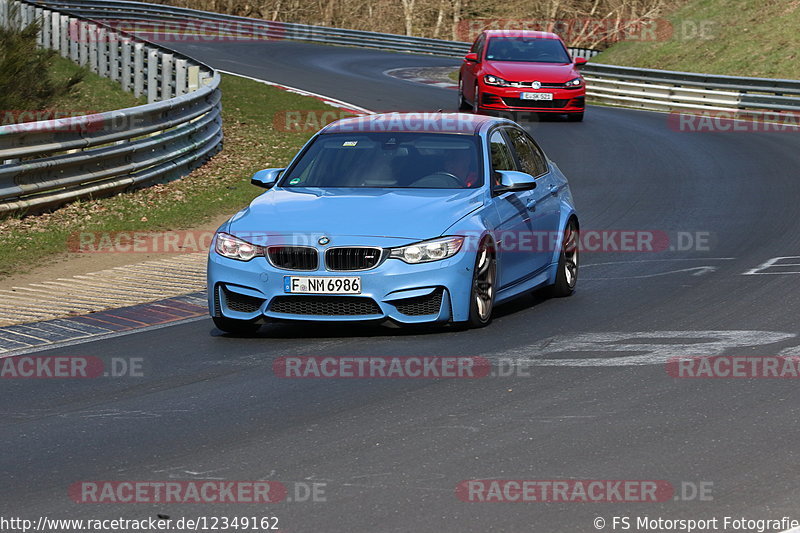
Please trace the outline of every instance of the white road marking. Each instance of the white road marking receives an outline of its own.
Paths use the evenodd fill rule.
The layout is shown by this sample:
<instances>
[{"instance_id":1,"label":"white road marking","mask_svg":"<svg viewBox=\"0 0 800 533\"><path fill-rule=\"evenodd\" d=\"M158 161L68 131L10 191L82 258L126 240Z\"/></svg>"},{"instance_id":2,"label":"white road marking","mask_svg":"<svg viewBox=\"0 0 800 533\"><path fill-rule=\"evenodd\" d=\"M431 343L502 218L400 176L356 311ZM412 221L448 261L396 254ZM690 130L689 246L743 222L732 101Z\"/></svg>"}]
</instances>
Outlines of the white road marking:
<instances>
[{"instance_id":1,"label":"white road marking","mask_svg":"<svg viewBox=\"0 0 800 533\"><path fill-rule=\"evenodd\" d=\"M800 274L800 256L785 256L781 257L776 257L772 258L758 266L743 273L742 275L775 275L796 274ZM789 267L790 271L779 271L774 269L776 269L785 267ZM789 260L795 262L785 263L780 263L781 260ZM770 269L773 269L772 271L766 271Z\"/></svg>"},{"instance_id":2,"label":"white road marking","mask_svg":"<svg viewBox=\"0 0 800 533\"><path fill-rule=\"evenodd\" d=\"M651 278L686 272L692 272L691 276L700 276L708 273L712 273L716 271L718 267L710 266L700 266L691 268L672 270L664 272L649 274L631 276L615 277L585 278L588 280L609 280L632 279L640 279Z\"/></svg>"},{"instance_id":3,"label":"white road marking","mask_svg":"<svg viewBox=\"0 0 800 533\"><path fill-rule=\"evenodd\" d=\"M672 357L709 357L719 355L728 349L772 344L797 337L794 333L749 330L719 331L708 331L605 332L558 336L547 339L534 346L528 346L491 355L492 358L513 358L522 363L538 366L594 367L612 367L666 364ZM581 353L589 354L616 353L621 355L613 357L557 358L558 354Z\"/></svg>"},{"instance_id":4,"label":"white road marking","mask_svg":"<svg viewBox=\"0 0 800 533\"><path fill-rule=\"evenodd\" d=\"M361 112L365 114L374 114L374 112L365 108L340 100L316 93L286 85L228 71L217 69L218 72L251 80L304 96L313 97L333 107L342 108L349 110L353 110Z\"/></svg>"},{"instance_id":5,"label":"white road marking","mask_svg":"<svg viewBox=\"0 0 800 533\"><path fill-rule=\"evenodd\" d=\"M796 346L794 347L789 347L782 350L778 355L785 357L800 357L800 346Z\"/></svg>"},{"instance_id":6,"label":"white road marking","mask_svg":"<svg viewBox=\"0 0 800 533\"><path fill-rule=\"evenodd\" d=\"M596 266L610 265L627 264L649 263L654 262L666 262L689 261L696 261L733 260L736 258L730 257L701 257L697 258L673 258L653 259L629 261L618 261L595 263L582 264L580 268L586 268Z\"/></svg>"}]
</instances>

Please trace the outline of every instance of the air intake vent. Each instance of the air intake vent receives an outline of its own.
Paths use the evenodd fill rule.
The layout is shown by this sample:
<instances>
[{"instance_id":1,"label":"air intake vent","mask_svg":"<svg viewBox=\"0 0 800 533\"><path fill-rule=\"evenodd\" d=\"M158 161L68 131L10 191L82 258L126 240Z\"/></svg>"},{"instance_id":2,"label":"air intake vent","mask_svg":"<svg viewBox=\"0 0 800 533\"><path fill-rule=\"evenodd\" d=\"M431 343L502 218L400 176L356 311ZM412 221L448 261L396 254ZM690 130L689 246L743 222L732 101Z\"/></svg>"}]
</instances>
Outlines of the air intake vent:
<instances>
[{"instance_id":1,"label":"air intake vent","mask_svg":"<svg viewBox=\"0 0 800 533\"><path fill-rule=\"evenodd\" d=\"M260 308L264 301L263 299L245 295L230 291L225 288L223 288L226 306L230 310L243 313L250 313L257 312Z\"/></svg>"},{"instance_id":2,"label":"air intake vent","mask_svg":"<svg viewBox=\"0 0 800 533\"><path fill-rule=\"evenodd\" d=\"M316 249L311 247L295 246L272 246L267 249L267 255L271 264L277 268L289 270L304 271L313 271L318 269L318 254Z\"/></svg>"},{"instance_id":3,"label":"air intake vent","mask_svg":"<svg viewBox=\"0 0 800 533\"><path fill-rule=\"evenodd\" d=\"M563 108L567 106L569 99L539 100L524 100L519 98L503 97L503 100L508 107L517 108Z\"/></svg>"},{"instance_id":4,"label":"air intake vent","mask_svg":"<svg viewBox=\"0 0 800 533\"><path fill-rule=\"evenodd\" d=\"M383 251L381 248L363 247L339 247L328 249L325 256L326 266L329 271L348 271L367 270L376 267L381 259Z\"/></svg>"},{"instance_id":5,"label":"air intake vent","mask_svg":"<svg viewBox=\"0 0 800 533\"><path fill-rule=\"evenodd\" d=\"M299 315L336 316L382 315L382 311L376 302L370 298L362 297L330 296L276 296L272 301L268 310L272 312Z\"/></svg>"},{"instance_id":6,"label":"air intake vent","mask_svg":"<svg viewBox=\"0 0 800 533\"><path fill-rule=\"evenodd\" d=\"M400 300L393 303L400 313L409 316L417 316L438 314L440 310L444 291L440 288L428 295Z\"/></svg>"}]
</instances>

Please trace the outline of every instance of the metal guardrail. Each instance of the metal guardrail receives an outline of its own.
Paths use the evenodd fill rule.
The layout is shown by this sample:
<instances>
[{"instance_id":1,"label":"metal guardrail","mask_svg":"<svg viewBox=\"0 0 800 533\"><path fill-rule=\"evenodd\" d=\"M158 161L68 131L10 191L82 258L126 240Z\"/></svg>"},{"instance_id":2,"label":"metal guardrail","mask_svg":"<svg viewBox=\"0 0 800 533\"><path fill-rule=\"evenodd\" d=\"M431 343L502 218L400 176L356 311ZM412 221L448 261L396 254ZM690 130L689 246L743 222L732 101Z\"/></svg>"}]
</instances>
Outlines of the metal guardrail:
<instances>
[{"instance_id":1,"label":"metal guardrail","mask_svg":"<svg viewBox=\"0 0 800 533\"><path fill-rule=\"evenodd\" d=\"M767 120L771 122L798 124L800 108L800 81L779 79L725 76L616 66L590 63L581 68L587 83L587 96L603 103L659 111L697 113L709 113L732 118Z\"/></svg>"},{"instance_id":2,"label":"metal guardrail","mask_svg":"<svg viewBox=\"0 0 800 533\"><path fill-rule=\"evenodd\" d=\"M39 45L54 50L101 75L119 81L125 89L137 95L148 95L149 105L83 116L0 126L0 214L14 212L35 212L54 207L75 199L108 195L139 186L183 177L220 150L222 141L220 76L208 66L132 35L80 17L35 5L24 0L0 0L0 24L24 26L33 21L40 22ZM9 9L12 3L17 5L16 15Z\"/></svg>"}]
</instances>

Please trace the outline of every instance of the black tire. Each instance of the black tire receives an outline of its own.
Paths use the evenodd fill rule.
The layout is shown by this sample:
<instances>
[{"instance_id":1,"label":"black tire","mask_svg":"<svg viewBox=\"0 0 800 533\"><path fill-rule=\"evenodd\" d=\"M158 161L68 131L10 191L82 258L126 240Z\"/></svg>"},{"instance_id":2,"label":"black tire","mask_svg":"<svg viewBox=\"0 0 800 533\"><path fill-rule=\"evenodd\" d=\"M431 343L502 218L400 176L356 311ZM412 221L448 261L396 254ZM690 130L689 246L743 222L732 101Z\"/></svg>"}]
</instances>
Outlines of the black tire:
<instances>
[{"instance_id":1,"label":"black tire","mask_svg":"<svg viewBox=\"0 0 800 533\"><path fill-rule=\"evenodd\" d=\"M496 256L489 240L485 239L481 244L477 252L470 294L469 318L465 325L471 328L481 328L486 326L491 322L495 296L496 278Z\"/></svg>"},{"instance_id":2,"label":"black tire","mask_svg":"<svg viewBox=\"0 0 800 533\"><path fill-rule=\"evenodd\" d=\"M581 113L571 113L567 115L567 120L570 122L582 122L584 118L584 112L579 112Z\"/></svg>"},{"instance_id":3,"label":"black tire","mask_svg":"<svg viewBox=\"0 0 800 533\"><path fill-rule=\"evenodd\" d=\"M261 325L257 322L244 320L232 319L225 317L212 317L215 325L221 331L235 335L251 335L255 333L259 330Z\"/></svg>"},{"instance_id":4,"label":"black tire","mask_svg":"<svg viewBox=\"0 0 800 533\"><path fill-rule=\"evenodd\" d=\"M569 220L564 230L564 235L558 263L556 278L555 283L547 288L548 297L566 297L573 294L577 283L578 275L579 228L576 220L574 218Z\"/></svg>"},{"instance_id":5,"label":"black tire","mask_svg":"<svg viewBox=\"0 0 800 533\"><path fill-rule=\"evenodd\" d=\"M458 107L459 111L465 111L471 109L471 105L464 99L463 90L463 82L460 78L459 80L458 97L459 105Z\"/></svg>"}]
</instances>

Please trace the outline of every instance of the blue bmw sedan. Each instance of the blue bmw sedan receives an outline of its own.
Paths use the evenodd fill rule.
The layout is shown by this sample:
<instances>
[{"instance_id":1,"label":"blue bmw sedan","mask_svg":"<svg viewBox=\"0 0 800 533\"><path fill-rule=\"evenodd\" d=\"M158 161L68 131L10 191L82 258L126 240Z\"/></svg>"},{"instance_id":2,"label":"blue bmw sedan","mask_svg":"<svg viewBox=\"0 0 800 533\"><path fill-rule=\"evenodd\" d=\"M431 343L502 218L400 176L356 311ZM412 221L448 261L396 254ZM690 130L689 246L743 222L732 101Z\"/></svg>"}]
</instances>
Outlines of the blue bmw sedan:
<instances>
[{"instance_id":1,"label":"blue bmw sedan","mask_svg":"<svg viewBox=\"0 0 800 533\"><path fill-rule=\"evenodd\" d=\"M478 328L489 324L495 304L542 287L555 296L568 296L574 291L578 272L578 221L567 179L525 130L511 120L466 114L420 113L394 113L344 119L331 123L312 137L286 168L257 171L251 182L267 190L218 229L208 257L208 300L210 313L218 329L235 334L254 332L265 320L341 321L389 320L402 324L452 322Z\"/></svg>"}]
</instances>

